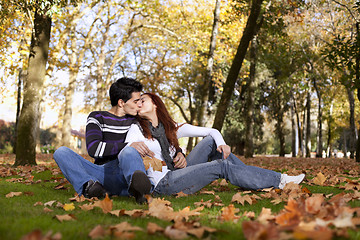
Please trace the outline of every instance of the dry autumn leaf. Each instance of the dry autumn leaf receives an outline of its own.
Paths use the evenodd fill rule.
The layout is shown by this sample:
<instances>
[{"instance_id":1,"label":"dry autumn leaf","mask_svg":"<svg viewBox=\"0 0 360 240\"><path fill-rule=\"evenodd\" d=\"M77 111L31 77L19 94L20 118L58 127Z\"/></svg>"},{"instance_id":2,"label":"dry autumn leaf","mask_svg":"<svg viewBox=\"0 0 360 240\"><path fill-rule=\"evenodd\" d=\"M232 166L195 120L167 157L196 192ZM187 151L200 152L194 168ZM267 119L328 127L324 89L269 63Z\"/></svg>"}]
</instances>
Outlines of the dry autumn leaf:
<instances>
[{"instance_id":1,"label":"dry autumn leaf","mask_svg":"<svg viewBox=\"0 0 360 240\"><path fill-rule=\"evenodd\" d=\"M103 200L96 201L94 204L94 206L98 207L102 209L104 213L108 213L112 210L113 204L112 200L109 197L107 193L106 196Z\"/></svg>"},{"instance_id":2,"label":"dry autumn leaf","mask_svg":"<svg viewBox=\"0 0 360 240\"><path fill-rule=\"evenodd\" d=\"M326 178L320 171L314 179L313 178L311 182L317 185L319 185L321 186L325 183L326 179Z\"/></svg>"},{"instance_id":3,"label":"dry autumn leaf","mask_svg":"<svg viewBox=\"0 0 360 240\"><path fill-rule=\"evenodd\" d=\"M91 239L94 239L101 238L105 237L106 233L106 231L104 229L101 225L98 225L92 229L88 235Z\"/></svg>"},{"instance_id":4,"label":"dry autumn leaf","mask_svg":"<svg viewBox=\"0 0 360 240\"><path fill-rule=\"evenodd\" d=\"M147 233L152 235L156 233L157 232L164 232L164 228L163 228L156 224L151 222L150 221L147 225Z\"/></svg>"},{"instance_id":5,"label":"dry autumn leaf","mask_svg":"<svg viewBox=\"0 0 360 240\"><path fill-rule=\"evenodd\" d=\"M68 214L64 215L55 215L55 218L59 220L60 222L67 221L71 221L76 219L74 215L72 214Z\"/></svg>"},{"instance_id":6,"label":"dry autumn leaf","mask_svg":"<svg viewBox=\"0 0 360 240\"><path fill-rule=\"evenodd\" d=\"M75 209L74 203L69 203L71 204L65 204L63 205L63 209L66 211L71 211Z\"/></svg>"},{"instance_id":7,"label":"dry autumn leaf","mask_svg":"<svg viewBox=\"0 0 360 240\"><path fill-rule=\"evenodd\" d=\"M232 205L231 203L229 206L222 208L222 212L219 218L220 220L225 221L235 221L240 218L239 216L235 215L235 214L239 212L239 209L234 207L233 203Z\"/></svg>"},{"instance_id":8,"label":"dry autumn leaf","mask_svg":"<svg viewBox=\"0 0 360 240\"><path fill-rule=\"evenodd\" d=\"M154 171L158 171L162 172L162 167L167 165L163 162L163 161L156 158L152 158L148 156L144 156L146 157L143 157L143 161L145 168L145 170L147 170L151 167L152 167Z\"/></svg>"},{"instance_id":9,"label":"dry autumn leaf","mask_svg":"<svg viewBox=\"0 0 360 240\"><path fill-rule=\"evenodd\" d=\"M179 240L187 238L188 236L186 232L176 229L172 228L171 226L167 226L164 232L164 235L170 238L171 239Z\"/></svg>"},{"instance_id":10,"label":"dry autumn leaf","mask_svg":"<svg viewBox=\"0 0 360 240\"><path fill-rule=\"evenodd\" d=\"M22 192L11 192L5 195L6 198L11 198L15 196L19 196L23 194Z\"/></svg>"},{"instance_id":11,"label":"dry autumn leaf","mask_svg":"<svg viewBox=\"0 0 360 240\"><path fill-rule=\"evenodd\" d=\"M253 201L249 195L243 195L239 192L235 194L232 198L231 202L236 202L241 204L244 205L245 201L249 203L251 206L253 202Z\"/></svg>"}]
</instances>

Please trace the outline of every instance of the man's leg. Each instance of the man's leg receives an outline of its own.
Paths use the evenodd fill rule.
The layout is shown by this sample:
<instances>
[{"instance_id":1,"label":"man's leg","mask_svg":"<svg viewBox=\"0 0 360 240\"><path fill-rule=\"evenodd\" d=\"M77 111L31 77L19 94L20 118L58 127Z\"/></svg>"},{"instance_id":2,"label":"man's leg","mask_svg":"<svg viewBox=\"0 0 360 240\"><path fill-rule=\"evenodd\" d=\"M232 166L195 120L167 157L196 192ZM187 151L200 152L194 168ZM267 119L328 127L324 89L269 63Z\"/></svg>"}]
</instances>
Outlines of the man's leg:
<instances>
[{"instance_id":1,"label":"man's leg","mask_svg":"<svg viewBox=\"0 0 360 240\"><path fill-rule=\"evenodd\" d=\"M132 147L127 147L121 151L118 157L119 161L119 167L123 174L125 180L128 185L128 193L135 197L138 203L143 203L147 200L144 197L145 194L149 194L151 189L151 183L146 174L145 168L142 157L136 149Z\"/></svg>"},{"instance_id":2,"label":"man's leg","mask_svg":"<svg viewBox=\"0 0 360 240\"><path fill-rule=\"evenodd\" d=\"M60 169L67 180L71 183L75 190L79 195L83 195L83 185L91 180L95 182L98 181L103 185L104 174L104 170L102 166L96 165L88 161L70 149L66 147L59 147L55 152L53 156Z\"/></svg>"}]
</instances>

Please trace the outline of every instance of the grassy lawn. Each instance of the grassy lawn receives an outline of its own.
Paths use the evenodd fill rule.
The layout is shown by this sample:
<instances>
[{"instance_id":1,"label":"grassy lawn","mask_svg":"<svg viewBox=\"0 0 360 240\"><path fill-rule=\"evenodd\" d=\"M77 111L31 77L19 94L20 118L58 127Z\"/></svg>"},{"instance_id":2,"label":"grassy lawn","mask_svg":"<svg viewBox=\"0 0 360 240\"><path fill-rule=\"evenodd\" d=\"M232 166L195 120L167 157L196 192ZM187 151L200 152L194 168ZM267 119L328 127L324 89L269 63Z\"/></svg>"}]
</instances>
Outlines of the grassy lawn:
<instances>
[{"instance_id":1,"label":"grassy lawn","mask_svg":"<svg viewBox=\"0 0 360 240\"><path fill-rule=\"evenodd\" d=\"M187 236L190 240L196 238L190 231L184 230L185 225L197 230L201 227L210 227L214 232L205 231L201 238L218 239L246 239L244 234L246 230L248 238L261 239L325 239L326 235L333 239L360 239L359 227L360 223L360 200L358 175L360 166L352 160L334 159L314 159L256 158L243 161L249 164L292 174L305 172L307 180L302 184L298 190L290 189L282 191L269 190L262 192L254 192L244 191L234 186L219 181L207 187L204 192L186 196L168 196L163 199L170 201L173 212L177 213L187 207L193 210L199 207L201 201L221 204L221 206L214 205L198 210L199 215L191 216L175 223L160 217L148 214L152 205L136 205L134 198L122 197L112 197L112 210L129 210L138 209L141 216L128 214L117 216L110 213L104 213L102 208L96 207L87 211L80 209L85 204L94 205L94 201L71 201L75 193L70 184L63 184L64 180L53 160L51 155L45 155L39 156L37 167L26 167L12 168L13 155L2 155L0 159L0 239L20 239L38 229L42 235L50 234L56 240L60 236L64 239L90 239L89 234L99 224L105 232L103 239L114 239L110 232L114 234L116 225L125 222L142 229L138 231L128 230L121 231L117 236L127 239L175 239ZM164 229L153 234L148 233L148 223L154 223ZM243 204L236 202L232 202L233 196L240 192L244 198ZM271 209L271 213L265 222L262 212L263 208ZM62 222L55 216L69 215L73 220ZM75 209L66 211L62 206L66 204L73 204ZM18 191L21 195L11 197L7 194ZM316 205L317 200L324 198L320 205ZM321 179L320 171L325 178ZM321 232L318 235L312 232ZM306 210L301 213L300 209Z\"/></svg>"}]
</instances>

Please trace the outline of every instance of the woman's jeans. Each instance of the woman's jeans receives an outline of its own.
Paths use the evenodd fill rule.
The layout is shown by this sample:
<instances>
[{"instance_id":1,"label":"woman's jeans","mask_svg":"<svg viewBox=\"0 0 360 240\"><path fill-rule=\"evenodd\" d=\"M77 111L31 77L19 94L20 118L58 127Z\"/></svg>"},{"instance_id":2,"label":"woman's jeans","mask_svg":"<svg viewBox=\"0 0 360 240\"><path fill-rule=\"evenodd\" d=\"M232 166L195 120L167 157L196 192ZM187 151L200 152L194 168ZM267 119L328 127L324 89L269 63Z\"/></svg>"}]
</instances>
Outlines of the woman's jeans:
<instances>
[{"instance_id":1,"label":"woman's jeans","mask_svg":"<svg viewBox=\"0 0 360 240\"><path fill-rule=\"evenodd\" d=\"M273 171L253 166L249 166L245 164L233 154L230 154L227 159L222 159L222 154L216 151L216 144L212 137L208 136L203 139L191 152L187 158L188 167L168 172L163 179L160 180L153 193L168 195L175 194L181 192L188 194L195 193L215 180L222 178L230 181L230 183L242 188L254 190L272 187L278 188L280 181L281 174ZM211 161L207 162L209 158Z\"/></svg>"},{"instance_id":2,"label":"woman's jeans","mask_svg":"<svg viewBox=\"0 0 360 240\"><path fill-rule=\"evenodd\" d=\"M53 157L67 180L72 184L76 192L80 195L82 195L83 185L90 180L97 181L101 183L109 194L114 195L126 196L129 195L128 190L133 172L137 170L145 171L144 165L141 157L137 150L131 147L127 147L118 155L118 159L109 162L102 165L97 165L85 159L67 147L60 147L55 152Z\"/></svg>"}]
</instances>

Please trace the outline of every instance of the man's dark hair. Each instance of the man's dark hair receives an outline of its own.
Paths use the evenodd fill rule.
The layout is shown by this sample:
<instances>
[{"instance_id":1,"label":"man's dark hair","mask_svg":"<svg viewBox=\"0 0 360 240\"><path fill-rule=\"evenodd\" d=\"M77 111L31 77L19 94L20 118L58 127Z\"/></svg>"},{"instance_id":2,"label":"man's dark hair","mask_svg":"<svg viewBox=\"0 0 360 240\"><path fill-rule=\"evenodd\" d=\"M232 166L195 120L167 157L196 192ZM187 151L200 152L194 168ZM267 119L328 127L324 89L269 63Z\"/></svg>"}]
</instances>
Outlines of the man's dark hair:
<instances>
[{"instance_id":1,"label":"man's dark hair","mask_svg":"<svg viewBox=\"0 0 360 240\"><path fill-rule=\"evenodd\" d=\"M119 99L121 99L125 102L126 102L132 97L132 93L135 92L141 92L143 87L141 83L136 80L131 78L124 77L119 79L111 85L109 92L111 103L112 106L116 106L118 103Z\"/></svg>"}]
</instances>

